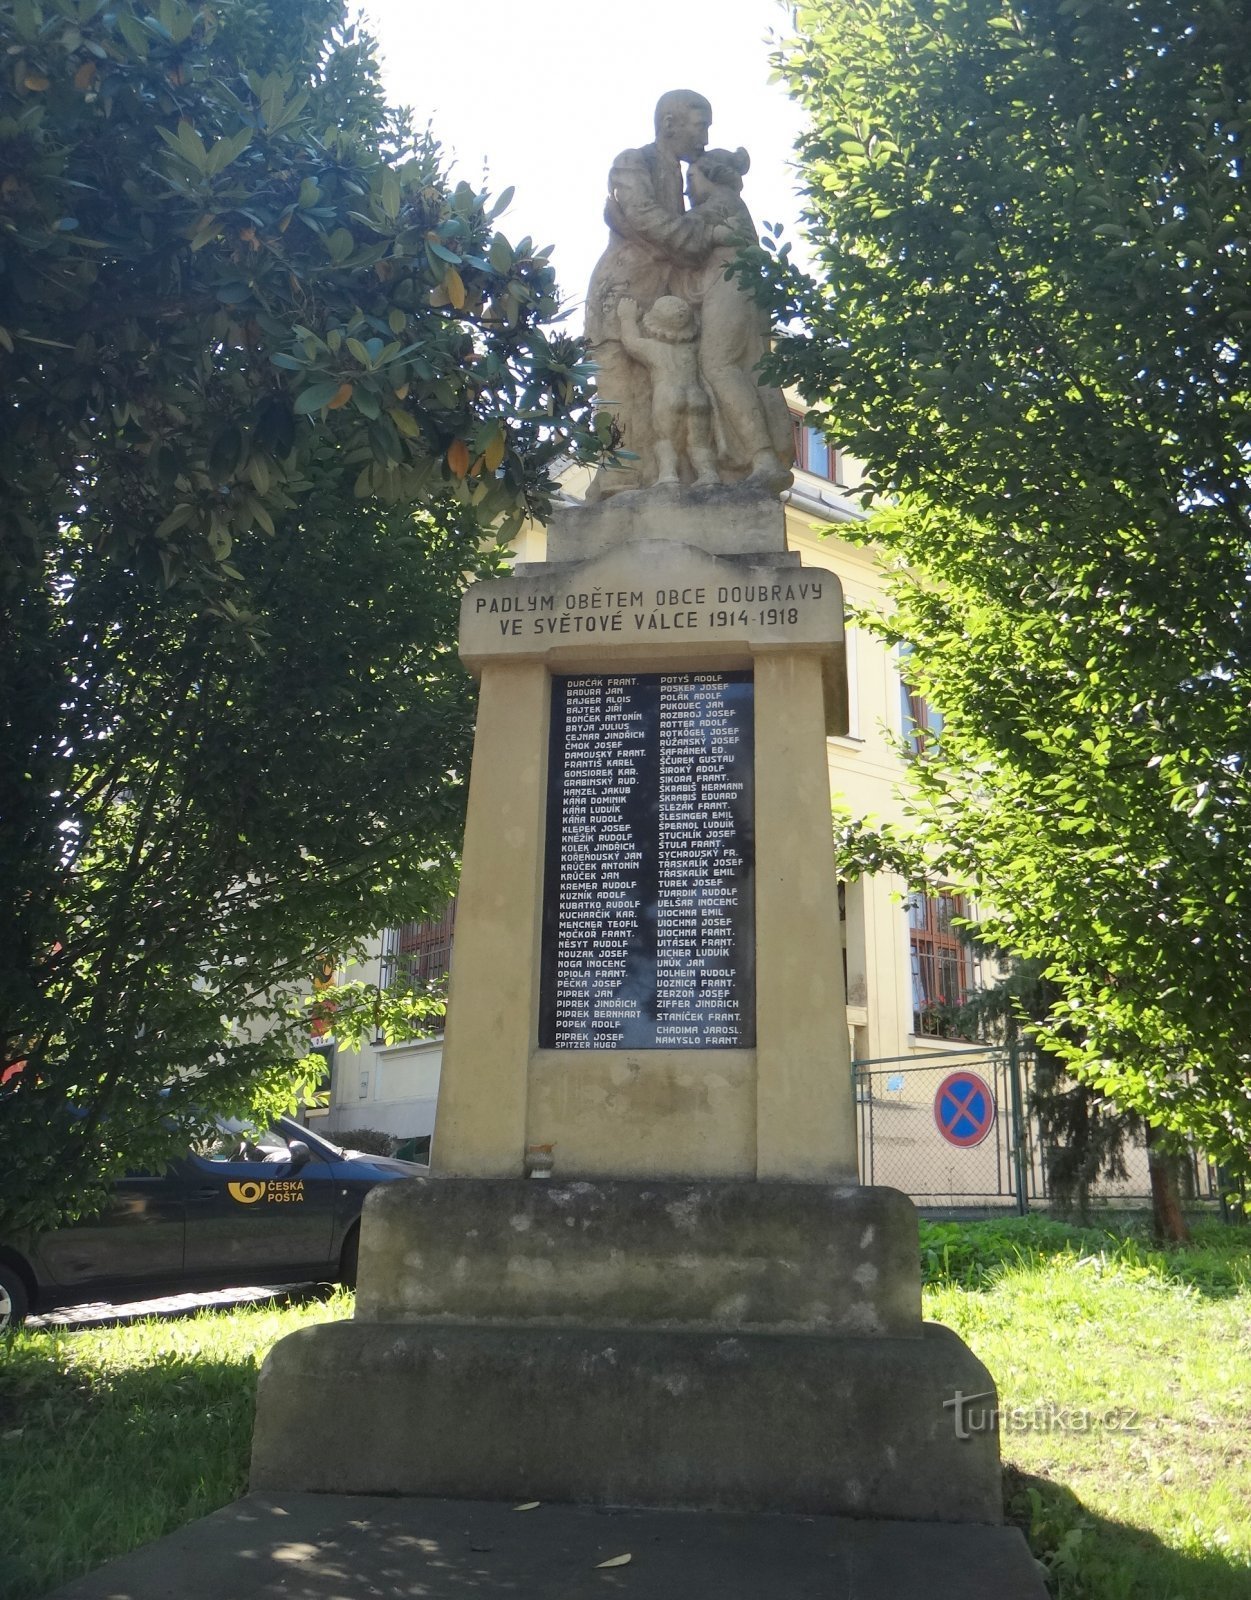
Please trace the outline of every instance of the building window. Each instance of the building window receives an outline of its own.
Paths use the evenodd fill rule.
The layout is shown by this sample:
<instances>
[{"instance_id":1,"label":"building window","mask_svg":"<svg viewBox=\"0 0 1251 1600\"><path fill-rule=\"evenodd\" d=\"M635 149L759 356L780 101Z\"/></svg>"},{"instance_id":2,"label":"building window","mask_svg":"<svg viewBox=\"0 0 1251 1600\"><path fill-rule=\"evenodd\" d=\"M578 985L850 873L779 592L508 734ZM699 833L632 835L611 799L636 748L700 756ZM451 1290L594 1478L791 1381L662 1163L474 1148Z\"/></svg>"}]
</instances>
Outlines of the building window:
<instances>
[{"instance_id":1,"label":"building window","mask_svg":"<svg viewBox=\"0 0 1251 1600\"><path fill-rule=\"evenodd\" d=\"M793 440L796 464L802 470L836 484L843 483L842 462L842 452L830 444L821 430L806 424L802 418L792 413Z\"/></svg>"},{"instance_id":2,"label":"building window","mask_svg":"<svg viewBox=\"0 0 1251 1600\"><path fill-rule=\"evenodd\" d=\"M441 916L431 921L406 923L385 931L382 940L380 987L385 990L400 982L417 985L445 980L449 972L457 902L452 899ZM443 1013L439 1012L437 1021L441 1023Z\"/></svg>"},{"instance_id":3,"label":"building window","mask_svg":"<svg viewBox=\"0 0 1251 1600\"><path fill-rule=\"evenodd\" d=\"M943 715L907 678L910 649L901 645L899 661L901 708L901 733L904 741L914 756L923 757L929 749L937 745L943 726Z\"/></svg>"},{"instance_id":4,"label":"building window","mask_svg":"<svg viewBox=\"0 0 1251 1600\"><path fill-rule=\"evenodd\" d=\"M924 696L901 678L901 720L904 740L914 755L921 757L938 741L943 725L942 715Z\"/></svg>"},{"instance_id":5,"label":"building window","mask_svg":"<svg viewBox=\"0 0 1251 1600\"><path fill-rule=\"evenodd\" d=\"M863 1007L867 1005L868 994L866 952L864 889L864 878L857 878L850 881L839 879L838 884L838 901L846 1004L852 1007Z\"/></svg>"},{"instance_id":6,"label":"building window","mask_svg":"<svg viewBox=\"0 0 1251 1600\"><path fill-rule=\"evenodd\" d=\"M913 1030L916 1035L941 1038L963 1038L955 1020L955 1013L966 1003L974 983L974 958L972 950L960 937L956 922L969 919L969 906L965 897L945 892L934 895L916 894L909 898L908 907L913 998Z\"/></svg>"}]
</instances>

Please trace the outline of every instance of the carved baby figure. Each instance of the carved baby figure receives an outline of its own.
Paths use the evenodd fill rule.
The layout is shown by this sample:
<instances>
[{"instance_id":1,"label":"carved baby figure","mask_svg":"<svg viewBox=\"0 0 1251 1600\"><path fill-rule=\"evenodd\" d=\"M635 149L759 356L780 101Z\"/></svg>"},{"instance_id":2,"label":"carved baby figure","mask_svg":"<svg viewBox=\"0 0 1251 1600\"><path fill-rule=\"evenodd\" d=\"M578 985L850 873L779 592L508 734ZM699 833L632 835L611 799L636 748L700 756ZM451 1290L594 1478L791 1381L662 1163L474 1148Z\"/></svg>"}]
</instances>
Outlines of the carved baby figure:
<instances>
[{"instance_id":1,"label":"carved baby figure","mask_svg":"<svg viewBox=\"0 0 1251 1600\"><path fill-rule=\"evenodd\" d=\"M698 484L713 484L719 481L712 441L711 402L700 380L696 316L688 302L676 295L658 297L640 323L636 301L622 297L617 306L622 345L629 355L647 369L651 379L651 415L658 484L678 484L680 455L686 455Z\"/></svg>"}]
</instances>

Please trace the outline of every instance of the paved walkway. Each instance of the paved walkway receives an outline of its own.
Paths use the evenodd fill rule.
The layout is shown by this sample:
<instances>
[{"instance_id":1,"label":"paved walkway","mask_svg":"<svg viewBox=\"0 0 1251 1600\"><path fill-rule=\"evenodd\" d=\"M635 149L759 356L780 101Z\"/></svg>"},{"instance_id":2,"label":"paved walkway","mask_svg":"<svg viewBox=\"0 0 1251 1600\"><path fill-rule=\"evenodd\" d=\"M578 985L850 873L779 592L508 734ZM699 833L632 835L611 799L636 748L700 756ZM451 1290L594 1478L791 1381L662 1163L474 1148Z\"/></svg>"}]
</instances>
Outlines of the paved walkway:
<instances>
[{"instance_id":1,"label":"paved walkway","mask_svg":"<svg viewBox=\"0 0 1251 1600\"><path fill-rule=\"evenodd\" d=\"M745 1516L692 1512L606 1511L546 1504L525 1510L495 1503L292 1494L252 1495L58 1591L49 1600L989 1600L1047 1600L1037 1567L1016 1529L782 1516Z\"/></svg>"},{"instance_id":2,"label":"paved walkway","mask_svg":"<svg viewBox=\"0 0 1251 1600\"><path fill-rule=\"evenodd\" d=\"M196 1291L172 1294L130 1302L89 1301L56 1308L27 1318L26 1327L33 1329L73 1328L80 1329L110 1326L156 1317L167 1319L193 1315L202 1310L220 1309L236 1305L267 1302L285 1304L325 1295L333 1291L334 1285L308 1282L295 1284L243 1286L212 1291Z\"/></svg>"}]
</instances>

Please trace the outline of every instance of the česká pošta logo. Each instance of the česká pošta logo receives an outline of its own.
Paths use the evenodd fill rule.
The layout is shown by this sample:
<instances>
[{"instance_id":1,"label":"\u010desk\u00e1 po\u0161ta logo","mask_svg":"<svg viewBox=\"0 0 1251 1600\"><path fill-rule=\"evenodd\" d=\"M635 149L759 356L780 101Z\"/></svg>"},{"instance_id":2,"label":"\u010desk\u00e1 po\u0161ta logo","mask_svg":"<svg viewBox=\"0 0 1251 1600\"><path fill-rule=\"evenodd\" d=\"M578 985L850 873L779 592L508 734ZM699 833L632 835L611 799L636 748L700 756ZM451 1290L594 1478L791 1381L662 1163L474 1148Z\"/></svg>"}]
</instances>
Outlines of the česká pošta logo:
<instances>
[{"instance_id":1,"label":"\u010desk\u00e1 po\u0161ta logo","mask_svg":"<svg viewBox=\"0 0 1251 1600\"><path fill-rule=\"evenodd\" d=\"M284 1203L301 1203L304 1199L304 1184L302 1179L281 1180L229 1182L227 1186L229 1194L236 1202L245 1205Z\"/></svg>"}]
</instances>

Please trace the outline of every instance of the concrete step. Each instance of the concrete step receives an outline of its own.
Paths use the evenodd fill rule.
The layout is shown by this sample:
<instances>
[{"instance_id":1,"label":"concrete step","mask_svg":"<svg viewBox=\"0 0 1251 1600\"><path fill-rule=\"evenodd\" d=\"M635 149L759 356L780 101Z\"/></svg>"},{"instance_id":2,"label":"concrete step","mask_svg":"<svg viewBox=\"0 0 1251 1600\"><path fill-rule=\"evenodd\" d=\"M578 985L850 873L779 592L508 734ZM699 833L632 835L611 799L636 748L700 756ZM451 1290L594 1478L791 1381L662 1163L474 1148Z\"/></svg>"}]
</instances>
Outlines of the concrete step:
<instances>
[{"instance_id":1,"label":"concrete step","mask_svg":"<svg viewBox=\"0 0 1251 1600\"><path fill-rule=\"evenodd\" d=\"M58 1590L49 1600L387 1600L697 1600L1047 1600L1040 1572L1017 1529L976 1525L674 1511L609 1510L546 1504L525 1511L496 1502L258 1492ZM628 1564L600 1566L628 1553Z\"/></svg>"}]
</instances>

